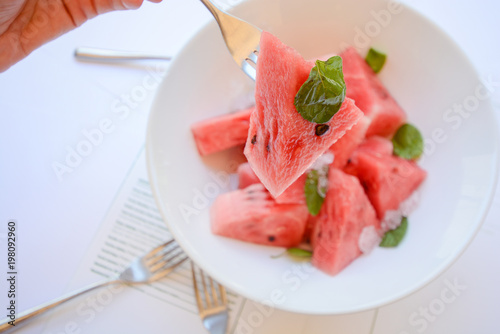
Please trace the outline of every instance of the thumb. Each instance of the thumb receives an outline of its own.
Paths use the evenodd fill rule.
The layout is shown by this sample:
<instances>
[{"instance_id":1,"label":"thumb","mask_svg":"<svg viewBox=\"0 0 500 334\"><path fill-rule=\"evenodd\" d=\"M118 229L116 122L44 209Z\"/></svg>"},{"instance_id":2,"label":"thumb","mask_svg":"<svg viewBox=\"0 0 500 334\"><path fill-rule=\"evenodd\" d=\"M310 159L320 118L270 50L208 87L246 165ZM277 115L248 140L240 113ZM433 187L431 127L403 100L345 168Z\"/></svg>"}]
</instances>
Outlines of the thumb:
<instances>
[{"instance_id":1,"label":"thumb","mask_svg":"<svg viewBox=\"0 0 500 334\"><path fill-rule=\"evenodd\" d=\"M121 5L122 5L124 9L136 9L140 7L144 1L145 0L121 0ZM163 0L147 0L154 3L158 3L162 1ZM118 7L114 9L122 9Z\"/></svg>"},{"instance_id":2,"label":"thumb","mask_svg":"<svg viewBox=\"0 0 500 334\"><path fill-rule=\"evenodd\" d=\"M124 9L136 9L140 7L142 5L143 1L144 0L122 0L120 5L119 3L118 6L122 5ZM114 9L123 9L119 7L117 8ZM119 0L118 2L120 2Z\"/></svg>"}]
</instances>

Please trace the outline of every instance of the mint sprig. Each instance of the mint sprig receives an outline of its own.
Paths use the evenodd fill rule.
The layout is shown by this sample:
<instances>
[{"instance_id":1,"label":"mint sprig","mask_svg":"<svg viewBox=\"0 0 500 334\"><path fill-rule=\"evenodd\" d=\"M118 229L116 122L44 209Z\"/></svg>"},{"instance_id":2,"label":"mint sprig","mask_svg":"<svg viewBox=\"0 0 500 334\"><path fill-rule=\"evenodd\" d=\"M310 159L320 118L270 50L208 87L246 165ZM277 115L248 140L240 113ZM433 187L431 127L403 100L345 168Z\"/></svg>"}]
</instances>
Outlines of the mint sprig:
<instances>
[{"instance_id":1,"label":"mint sprig","mask_svg":"<svg viewBox=\"0 0 500 334\"><path fill-rule=\"evenodd\" d=\"M338 56L330 57L327 61L316 60L315 65L311 70L309 77L299 90L295 97L294 104L297 110L303 118L311 122L318 123L326 123L338 112L345 98L346 87L342 70L342 58Z\"/></svg>"},{"instance_id":2,"label":"mint sprig","mask_svg":"<svg viewBox=\"0 0 500 334\"><path fill-rule=\"evenodd\" d=\"M298 259L303 260L311 258L313 253L311 251L304 249L296 247L292 247L287 249L283 252L279 254L271 256L272 259L276 259L281 257L285 254L294 259Z\"/></svg>"},{"instance_id":3,"label":"mint sprig","mask_svg":"<svg viewBox=\"0 0 500 334\"><path fill-rule=\"evenodd\" d=\"M292 248L288 248L287 251L288 255L296 257L304 258L308 258L312 257L312 251L306 250L301 248L293 247Z\"/></svg>"},{"instance_id":4,"label":"mint sprig","mask_svg":"<svg viewBox=\"0 0 500 334\"><path fill-rule=\"evenodd\" d=\"M378 245L381 247L394 247L398 246L403 239L406 234L407 229L408 225L408 221L407 217L403 217L400 225L395 229L389 231L385 233L380 244Z\"/></svg>"},{"instance_id":5,"label":"mint sprig","mask_svg":"<svg viewBox=\"0 0 500 334\"><path fill-rule=\"evenodd\" d=\"M376 73L380 72L384 65L386 60L386 54L374 48L370 48L365 59L365 60L375 73Z\"/></svg>"},{"instance_id":6,"label":"mint sprig","mask_svg":"<svg viewBox=\"0 0 500 334\"><path fill-rule=\"evenodd\" d=\"M327 178L328 172L328 165L325 165L321 169L317 170L314 169L308 172L304 188L307 207L311 215L316 216L319 212L321 208L325 198L327 189L327 185L319 180Z\"/></svg>"},{"instance_id":7,"label":"mint sprig","mask_svg":"<svg viewBox=\"0 0 500 334\"><path fill-rule=\"evenodd\" d=\"M422 136L418 129L414 126L410 124L406 123L399 128L392 139L393 147L393 151L394 155L410 160L415 160L419 158L422 154L424 149L424 141Z\"/></svg>"}]
</instances>

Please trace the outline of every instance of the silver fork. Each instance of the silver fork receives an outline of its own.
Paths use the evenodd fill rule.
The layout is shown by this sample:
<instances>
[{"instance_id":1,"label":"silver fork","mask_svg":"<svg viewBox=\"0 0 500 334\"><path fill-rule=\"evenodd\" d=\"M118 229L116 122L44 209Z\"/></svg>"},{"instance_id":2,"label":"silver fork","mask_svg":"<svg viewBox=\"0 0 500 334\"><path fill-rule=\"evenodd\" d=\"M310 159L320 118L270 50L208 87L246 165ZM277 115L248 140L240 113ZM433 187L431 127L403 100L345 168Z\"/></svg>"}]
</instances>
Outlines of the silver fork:
<instances>
[{"instance_id":1,"label":"silver fork","mask_svg":"<svg viewBox=\"0 0 500 334\"><path fill-rule=\"evenodd\" d=\"M17 330L21 324L26 324L36 317L76 297L88 292L108 285L121 283L127 284L150 283L166 276L187 259L187 257L176 243L172 239L131 262L128 267L115 278L110 279L90 285L82 289L75 291L55 300L24 312L17 315L14 322L15 326L9 325L10 318L4 319L0 324L0 332L12 330Z\"/></svg>"},{"instance_id":2,"label":"silver fork","mask_svg":"<svg viewBox=\"0 0 500 334\"><path fill-rule=\"evenodd\" d=\"M252 79L255 80L256 76L256 66L258 55L260 38L262 30L240 19L225 12L218 8L208 0L200 0L209 10L216 20L218 24L227 47L229 50L233 58L241 69Z\"/></svg>"},{"instance_id":3,"label":"silver fork","mask_svg":"<svg viewBox=\"0 0 500 334\"><path fill-rule=\"evenodd\" d=\"M196 274L193 262L191 262L192 275L193 279L193 286L200 316L202 320L204 327L208 330L210 334L225 334L228 321L228 317L227 298L225 288L221 285L215 282L200 269L197 276ZM198 285L198 280L201 281L201 293Z\"/></svg>"}]
</instances>

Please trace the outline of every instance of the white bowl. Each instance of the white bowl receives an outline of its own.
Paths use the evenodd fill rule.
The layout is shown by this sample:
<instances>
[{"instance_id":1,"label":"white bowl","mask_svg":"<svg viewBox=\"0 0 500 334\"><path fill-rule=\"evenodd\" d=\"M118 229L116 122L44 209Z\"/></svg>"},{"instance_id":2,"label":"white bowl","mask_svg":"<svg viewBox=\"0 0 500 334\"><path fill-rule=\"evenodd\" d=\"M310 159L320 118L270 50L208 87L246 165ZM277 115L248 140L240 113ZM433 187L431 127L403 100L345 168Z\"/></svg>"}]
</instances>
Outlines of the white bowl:
<instances>
[{"instance_id":1,"label":"white bowl","mask_svg":"<svg viewBox=\"0 0 500 334\"><path fill-rule=\"evenodd\" d=\"M390 7L392 2L377 0L350 1L292 0L284 1L252 0L237 6L233 13L274 34L308 58L338 51L347 44L355 45L363 55L371 44L387 52L388 62L379 76L426 139L426 153L420 164L429 174L421 190L420 206L409 218L409 230L405 241L396 249L377 248L370 254L358 259L338 275L331 277L305 264L298 264L285 257L272 259L281 249L250 244L212 235L209 226L209 206L217 194L233 189L236 185L210 167L225 155L203 161L198 155L190 130L191 123L244 107L252 93L253 82L240 71L231 59L215 22L211 22L190 41L172 63L169 71L157 94L150 116L147 140L147 159L150 179L159 208L171 232L190 257L217 280L232 290L246 297L284 310L313 314L338 314L367 310L399 299L422 287L446 269L464 250L479 228L487 211L495 187L498 163L496 122L489 100L484 98L488 92L481 84L475 71L461 50L436 26L407 7ZM453 105L463 106L461 114Z\"/></svg>"}]
</instances>

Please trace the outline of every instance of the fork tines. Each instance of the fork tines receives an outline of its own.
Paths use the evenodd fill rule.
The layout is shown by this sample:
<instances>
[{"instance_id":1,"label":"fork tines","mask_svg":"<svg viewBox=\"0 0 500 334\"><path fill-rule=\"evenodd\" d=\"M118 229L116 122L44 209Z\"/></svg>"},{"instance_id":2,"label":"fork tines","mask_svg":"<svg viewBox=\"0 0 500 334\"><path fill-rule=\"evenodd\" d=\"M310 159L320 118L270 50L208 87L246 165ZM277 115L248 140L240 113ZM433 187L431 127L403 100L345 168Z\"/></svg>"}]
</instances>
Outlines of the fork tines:
<instances>
[{"instance_id":1,"label":"fork tines","mask_svg":"<svg viewBox=\"0 0 500 334\"><path fill-rule=\"evenodd\" d=\"M214 282L212 278L207 275L199 268L197 274L192 261L191 265L193 280L193 286L196 300L199 311L202 318L227 310L227 297L225 288L221 284Z\"/></svg>"},{"instance_id":2,"label":"fork tines","mask_svg":"<svg viewBox=\"0 0 500 334\"><path fill-rule=\"evenodd\" d=\"M258 49L254 49L253 52L248 55L249 56L245 58L245 61L254 68L256 68L257 64L258 54L259 56L259 51Z\"/></svg>"},{"instance_id":3,"label":"fork tines","mask_svg":"<svg viewBox=\"0 0 500 334\"><path fill-rule=\"evenodd\" d=\"M184 262L187 258L183 251L175 241L176 240L171 240L161 245L160 245L150 252L148 256L144 258L145 264L150 268L151 272L158 276L165 275L171 271Z\"/></svg>"},{"instance_id":4,"label":"fork tines","mask_svg":"<svg viewBox=\"0 0 500 334\"><path fill-rule=\"evenodd\" d=\"M244 62L241 65L241 67L245 73L255 81L256 77L257 60L258 58L259 51L260 50L256 49L246 57Z\"/></svg>"}]
</instances>

